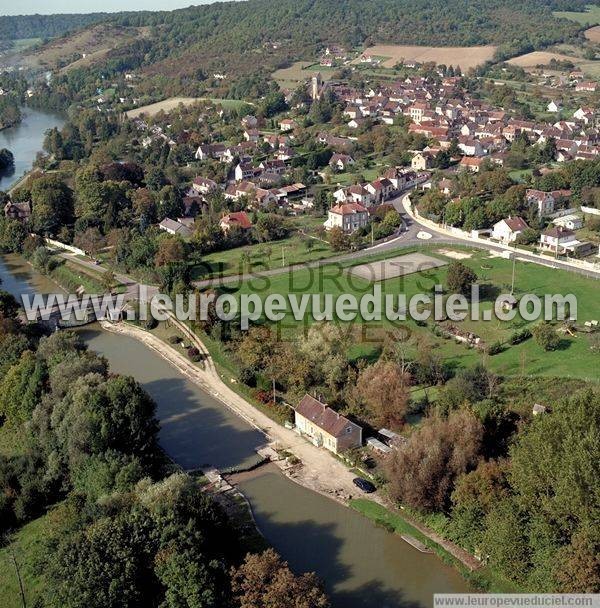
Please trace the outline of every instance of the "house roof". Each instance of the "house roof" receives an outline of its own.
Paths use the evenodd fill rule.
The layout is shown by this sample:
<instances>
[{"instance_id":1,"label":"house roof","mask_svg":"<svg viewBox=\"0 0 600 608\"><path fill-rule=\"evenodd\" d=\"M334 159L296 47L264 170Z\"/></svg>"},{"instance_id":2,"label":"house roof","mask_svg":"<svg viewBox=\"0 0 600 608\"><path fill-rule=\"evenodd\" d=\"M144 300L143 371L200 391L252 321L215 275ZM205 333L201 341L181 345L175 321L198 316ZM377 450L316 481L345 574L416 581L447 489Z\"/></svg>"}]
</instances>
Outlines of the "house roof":
<instances>
[{"instance_id":1,"label":"house roof","mask_svg":"<svg viewBox=\"0 0 600 608\"><path fill-rule=\"evenodd\" d=\"M252 227L252 223L246 212L242 211L237 212L233 212L229 214L224 216L221 220L222 225L224 223L230 226L237 225L244 229L248 229Z\"/></svg>"},{"instance_id":2,"label":"house roof","mask_svg":"<svg viewBox=\"0 0 600 608\"><path fill-rule=\"evenodd\" d=\"M316 399L309 395L305 395L296 408L296 412L330 435L337 438L341 437L355 429L362 430L359 426L347 419Z\"/></svg>"},{"instance_id":3,"label":"house roof","mask_svg":"<svg viewBox=\"0 0 600 608\"><path fill-rule=\"evenodd\" d=\"M520 217L510 217L504 220L503 220L512 232L522 231L529 228L528 224Z\"/></svg>"},{"instance_id":4,"label":"house roof","mask_svg":"<svg viewBox=\"0 0 600 608\"><path fill-rule=\"evenodd\" d=\"M574 232L562 226L555 226L545 229L542 234L549 237L556 238L570 238L575 236Z\"/></svg>"},{"instance_id":5,"label":"house roof","mask_svg":"<svg viewBox=\"0 0 600 608\"><path fill-rule=\"evenodd\" d=\"M344 216L345 215L351 215L359 213L367 213L367 209L358 203L352 203L348 203L340 204L333 206L330 210L330 212L336 214Z\"/></svg>"}]
</instances>

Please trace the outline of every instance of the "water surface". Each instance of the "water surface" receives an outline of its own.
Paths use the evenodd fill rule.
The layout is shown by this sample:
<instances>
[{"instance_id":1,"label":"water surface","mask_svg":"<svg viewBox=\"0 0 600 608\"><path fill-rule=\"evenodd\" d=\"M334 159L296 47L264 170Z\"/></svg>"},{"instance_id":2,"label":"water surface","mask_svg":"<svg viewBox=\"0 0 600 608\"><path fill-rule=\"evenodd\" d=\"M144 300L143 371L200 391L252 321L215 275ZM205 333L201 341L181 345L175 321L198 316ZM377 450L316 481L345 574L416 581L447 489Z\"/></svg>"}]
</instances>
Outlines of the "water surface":
<instances>
[{"instance_id":1,"label":"water surface","mask_svg":"<svg viewBox=\"0 0 600 608\"><path fill-rule=\"evenodd\" d=\"M356 512L296 484L273 468L240 482L239 486L250 501L259 529L296 572L315 571L323 580L336 608L411 608L432 606L433 593L470 591L469 587L456 570L446 565L434 555L422 554L395 535L375 526ZM255 448L264 442L264 437L207 392L194 385L160 356L132 338L105 332L94 325L81 331L90 348L106 356L113 372L134 376L157 402L157 417L161 422L160 441L167 453L185 468L192 469L208 465L224 468L242 467L256 460ZM0 256L0 273L6 289L14 294L55 291L57 287L16 256Z\"/></svg>"},{"instance_id":2,"label":"water surface","mask_svg":"<svg viewBox=\"0 0 600 608\"><path fill-rule=\"evenodd\" d=\"M60 128L64 123L64 118L55 113L25 108L21 108L23 119L18 125L0 131L0 149L7 148L13 153L15 161L14 172L0 176L0 190L6 191L21 178L23 174L31 169L35 160L37 153L41 151L46 131L56 126Z\"/></svg>"}]
</instances>

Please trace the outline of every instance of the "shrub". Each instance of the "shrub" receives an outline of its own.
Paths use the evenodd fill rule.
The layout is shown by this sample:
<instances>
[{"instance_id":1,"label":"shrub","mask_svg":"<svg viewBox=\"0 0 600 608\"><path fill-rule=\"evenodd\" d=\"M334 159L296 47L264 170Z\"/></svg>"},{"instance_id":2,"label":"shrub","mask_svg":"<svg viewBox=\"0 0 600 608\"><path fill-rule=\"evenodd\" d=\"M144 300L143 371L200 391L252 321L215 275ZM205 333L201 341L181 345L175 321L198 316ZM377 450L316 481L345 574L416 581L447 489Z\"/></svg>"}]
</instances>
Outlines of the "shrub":
<instances>
[{"instance_id":1,"label":"shrub","mask_svg":"<svg viewBox=\"0 0 600 608\"><path fill-rule=\"evenodd\" d=\"M561 340L559 336L551 325L547 323L543 323L536 326L533 330L533 335L537 344L542 347L546 351L552 351L557 349L560 344Z\"/></svg>"},{"instance_id":2,"label":"shrub","mask_svg":"<svg viewBox=\"0 0 600 608\"><path fill-rule=\"evenodd\" d=\"M192 346L188 348L187 353L187 354L189 358L192 362L198 362L202 360L202 356L198 348Z\"/></svg>"},{"instance_id":3,"label":"shrub","mask_svg":"<svg viewBox=\"0 0 600 608\"><path fill-rule=\"evenodd\" d=\"M496 341L488 346L487 349L487 353L491 356L501 353L504 349L502 344L500 341Z\"/></svg>"},{"instance_id":4,"label":"shrub","mask_svg":"<svg viewBox=\"0 0 600 608\"><path fill-rule=\"evenodd\" d=\"M178 344L181 340L179 336L175 335L171 335L170 337L169 335L168 341L169 343L174 345Z\"/></svg>"},{"instance_id":5,"label":"shrub","mask_svg":"<svg viewBox=\"0 0 600 608\"><path fill-rule=\"evenodd\" d=\"M516 345L521 343L531 338L532 334L531 330L528 328L518 331L514 332L509 339L509 343L512 345Z\"/></svg>"},{"instance_id":6,"label":"shrub","mask_svg":"<svg viewBox=\"0 0 600 608\"><path fill-rule=\"evenodd\" d=\"M155 318L151 317L148 318L148 319L142 322L143 327L148 330L150 330L154 329L158 326L158 322Z\"/></svg>"}]
</instances>

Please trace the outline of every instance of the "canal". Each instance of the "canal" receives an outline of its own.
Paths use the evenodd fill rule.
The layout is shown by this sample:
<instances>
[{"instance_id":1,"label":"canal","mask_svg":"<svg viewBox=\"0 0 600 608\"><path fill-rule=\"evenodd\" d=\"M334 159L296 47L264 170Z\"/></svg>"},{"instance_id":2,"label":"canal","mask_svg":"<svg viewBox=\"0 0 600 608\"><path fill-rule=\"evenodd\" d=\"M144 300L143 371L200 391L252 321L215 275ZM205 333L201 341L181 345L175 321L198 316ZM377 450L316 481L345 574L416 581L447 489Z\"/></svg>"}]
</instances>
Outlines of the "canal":
<instances>
[{"instance_id":1,"label":"canal","mask_svg":"<svg viewBox=\"0 0 600 608\"><path fill-rule=\"evenodd\" d=\"M250 501L259 529L296 571L315 571L325 582L336 608L386 608L430 606L434 592L466 592L470 587L456 571L434 556L420 553L395 535L375 526L354 511L296 484L278 472L270 470L252 475L238 486ZM161 427L160 440L167 453L185 468L195 468L208 464L223 468L242 466L255 460L255 448L264 442L264 437L207 393L192 383L161 357L134 339L102 331L93 325L82 332L90 348L104 355L115 372L134 376L156 401ZM53 283L35 271L18 256L0 256L0 273L4 288L18 297L22 293L49 292L57 289Z\"/></svg>"},{"instance_id":2,"label":"canal","mask_svg":"<svg viewBox=\"0 0 600 608\"><path fill-rule=\"evenodd\" d=\"M336 608L389 608L431 606L434 592L465 592L471 589L458 572L433 555L422 554L395 535L375 526L354 511L296 484L277 471L270 469L249 476L239 487L249 499L259 528L264 535L296 571L315 571L323 580ZM110 363L112 371L135 377L155 400L161 425L160 440L165 451L185 469L194 469L208 464L221 468L242 467L256 460L255 448L264 443L265 438L212 396L192 383L161 357L134 339L102 331L99 327L91 326L82 333L90 348L104 355ZM47 113L25 110L26 116L23 124L0 133L0 147L7 147L15 153L16 169L14 178L0 180L0 189L5 189L31 167L46 130L61 123L60 118ZM35 271L18 256L0 256L0 275L4 289L20 299L21 294L48 293L58 290L56 285Z\"/></svg>"}]
</instances>

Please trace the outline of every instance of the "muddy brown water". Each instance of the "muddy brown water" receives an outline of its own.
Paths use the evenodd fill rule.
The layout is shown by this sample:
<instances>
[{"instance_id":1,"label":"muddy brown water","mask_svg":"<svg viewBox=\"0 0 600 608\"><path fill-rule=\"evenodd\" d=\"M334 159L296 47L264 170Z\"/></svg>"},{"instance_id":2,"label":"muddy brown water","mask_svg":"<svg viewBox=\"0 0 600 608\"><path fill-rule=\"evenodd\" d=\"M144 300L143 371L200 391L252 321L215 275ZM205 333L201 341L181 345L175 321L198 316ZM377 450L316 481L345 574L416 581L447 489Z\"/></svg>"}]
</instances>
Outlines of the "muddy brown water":
<instances>
[{"instance_id":1,"label":"muddy brown water","mask_svg":"<svg viewBox=\"0 0 600 608\"><path fill-rule=\"evenodd\" d=\"M386 608L431 606L435 592L465 592L471 589L458 572L433 555L422 554L397 536L377 527L354 511L296 484L272 467L257 471L239 483L239 487L249 500L259 529L296 572L314 571L322 578L336 608ZM247 424L211 395L193 384L165 360L134 339L102 331L99 327L93 326L81 331L89 347L107 357L113 371L135 377L157 402L157 415L161 422L160 441L166 452L184 468L193 469L209 464L221 468L242 467L256 461L255 448L264 443L264 436ZM15 295L57 291L56 285L35 271L18 256L0 256L0 275L3 280L3 288Z\"/></svg>"}]
</instances>

